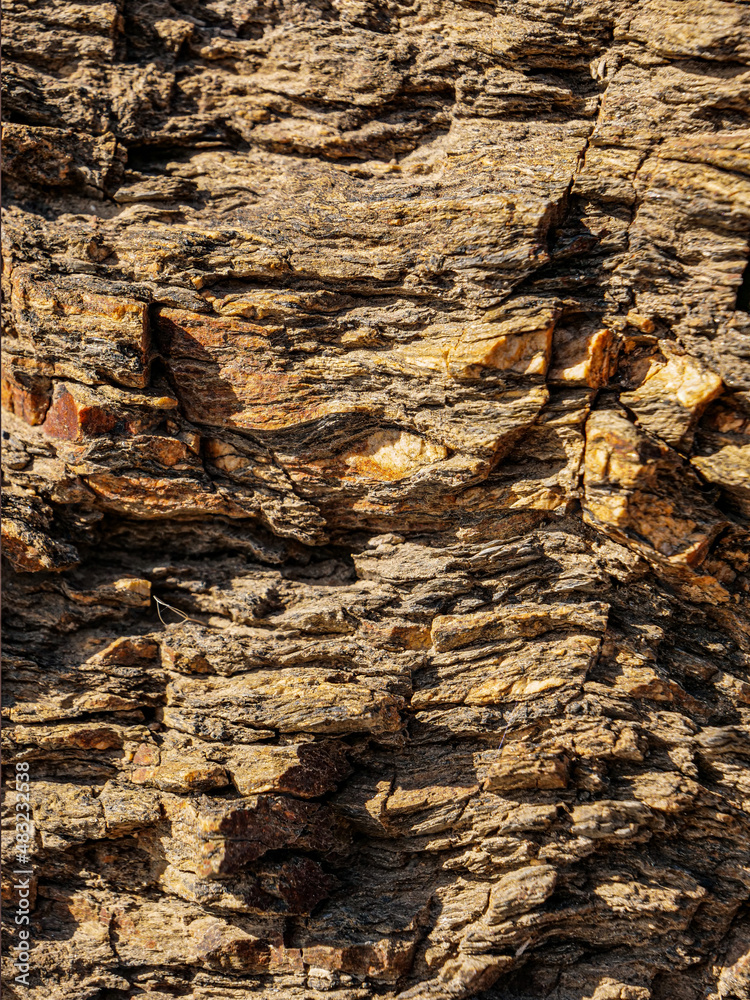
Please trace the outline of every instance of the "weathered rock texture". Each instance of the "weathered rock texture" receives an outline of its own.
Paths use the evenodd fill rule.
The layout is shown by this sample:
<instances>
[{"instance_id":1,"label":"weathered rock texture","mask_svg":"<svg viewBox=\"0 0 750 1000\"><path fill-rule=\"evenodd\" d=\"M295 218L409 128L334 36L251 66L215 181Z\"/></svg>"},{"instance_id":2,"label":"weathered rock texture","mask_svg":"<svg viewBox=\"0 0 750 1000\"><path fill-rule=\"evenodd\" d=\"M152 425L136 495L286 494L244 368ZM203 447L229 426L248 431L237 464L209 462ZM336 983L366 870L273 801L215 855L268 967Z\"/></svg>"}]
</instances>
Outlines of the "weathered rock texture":
<instances>
[{"instance_id":1,"label":"weathered rock texture","mask_svg":"<svg viewBox=\"0 0 750 1000\"><path fill-rule=\"evenodd\" d=\"M750 3L715 0L459 0L118 0L5 2L5 622L6 777L17 759L30 762L35 821L32 986L18 986L8 955L6 994L31 1000L461 999L684 1000L750 997L750 654L747 625L750 488L750 279ZM13 944L14 889L8 885L8 944Z\"/></svg>"}]
</instances>

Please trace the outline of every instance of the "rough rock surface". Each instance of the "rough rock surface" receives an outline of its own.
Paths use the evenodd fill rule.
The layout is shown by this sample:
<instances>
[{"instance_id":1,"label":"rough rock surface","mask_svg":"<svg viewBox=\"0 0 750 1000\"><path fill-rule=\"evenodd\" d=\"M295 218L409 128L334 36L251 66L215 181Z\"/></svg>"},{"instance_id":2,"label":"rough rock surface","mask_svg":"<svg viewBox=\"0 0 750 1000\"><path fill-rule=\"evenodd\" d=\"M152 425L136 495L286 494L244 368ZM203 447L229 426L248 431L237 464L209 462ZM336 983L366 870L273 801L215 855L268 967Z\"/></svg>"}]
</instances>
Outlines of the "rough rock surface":
<instances>
[{"instance_id":1,"label":"rough rock surface","mask_svg":"<svg viewBox=\"0 0 750 1000\"><path fill-rule=\"evenodd\" d=\"M392 1000L738 1000L750 996L750 643L748 629L750 474L750 4L741 0L412 0L48 0L4 3L5 588L6 992L24 1000ZM31 976L27 987L14 981L13 760L29 762L34 812Z\"/></svg>"}]
</instances>

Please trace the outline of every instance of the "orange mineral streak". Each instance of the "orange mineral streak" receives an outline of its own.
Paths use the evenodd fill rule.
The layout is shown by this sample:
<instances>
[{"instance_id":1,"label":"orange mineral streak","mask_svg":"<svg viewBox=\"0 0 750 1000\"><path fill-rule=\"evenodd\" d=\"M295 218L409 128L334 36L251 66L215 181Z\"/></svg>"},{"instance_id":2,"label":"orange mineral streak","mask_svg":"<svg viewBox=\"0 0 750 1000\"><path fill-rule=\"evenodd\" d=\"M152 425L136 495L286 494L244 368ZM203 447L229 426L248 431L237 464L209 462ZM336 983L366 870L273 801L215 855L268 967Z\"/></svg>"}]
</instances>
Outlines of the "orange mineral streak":
<instances>
[{"instance_id":1,"label":"orange mineral streak","mask_svg":"<svg viewBox=\"0 0 750 1000\"><path fill-rule=\"evenodd\" d=\"M63 440L78 441L85 437L92 437L106 434L113 430L117 423L117 417L101 408L77 402L71 393L63 387L58 392L55 399L48 411L43 426L45 433L52 437Z\"/></svg>"},{"instance_id":2,"label":"orange mineral streak","mask_svg":"<svg viewBox=\"0 0 750 1000\"><path fill-rule=\"evenodd\" d=\"M11 375L2 377L2 408L8 412L13 413L32 427L43 423L50 405L50 398L48 393L40 390L26 389Z\"/></svg>"},{"instance_id":3,"label":"orange mineral streak","mask_svg":"<svg viewBox=\"0 0 750 1000\"><path fill-rule=\"evenodd\" d=\"M270 340L273 329L256 325L228 316L209 316L165 308L159 316L158 325L168 367L179 384L183 404L189 418L214 425L232 425L244 428L278 429L314 419L334 409L325 405L324 390L316 389L312 378L306 380L304 371L288 372L283 368L283 354L273 350Z\"/></svg>"}]
</instances>

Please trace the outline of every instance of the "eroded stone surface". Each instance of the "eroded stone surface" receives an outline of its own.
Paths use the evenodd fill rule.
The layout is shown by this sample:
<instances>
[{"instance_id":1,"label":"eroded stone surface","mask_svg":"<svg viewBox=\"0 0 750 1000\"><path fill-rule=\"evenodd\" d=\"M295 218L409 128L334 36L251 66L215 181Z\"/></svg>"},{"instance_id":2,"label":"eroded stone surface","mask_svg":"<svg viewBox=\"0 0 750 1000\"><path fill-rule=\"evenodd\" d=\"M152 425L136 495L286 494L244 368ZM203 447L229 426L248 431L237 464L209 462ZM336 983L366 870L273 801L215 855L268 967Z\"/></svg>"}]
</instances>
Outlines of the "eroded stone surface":
<instances>
[{"instance_id":1,"label":"eroded stone surface","mask_svg":"<svg viewBox=\"0 0 750 1000\"><path fill-rule=\"evenodd\" d=\"M4 5L4 518L6 782L16 760L29 762L33 788L32 970L28 985L13 983L13 875L6 874L6 990L24 1000L335 998L339 1000L660 1000L746 997L750 694L747 629L750 391L747 255L750 230L750 6L730 0L502 4L292 3L13 3Z\"/></svg>"}]
</instances>

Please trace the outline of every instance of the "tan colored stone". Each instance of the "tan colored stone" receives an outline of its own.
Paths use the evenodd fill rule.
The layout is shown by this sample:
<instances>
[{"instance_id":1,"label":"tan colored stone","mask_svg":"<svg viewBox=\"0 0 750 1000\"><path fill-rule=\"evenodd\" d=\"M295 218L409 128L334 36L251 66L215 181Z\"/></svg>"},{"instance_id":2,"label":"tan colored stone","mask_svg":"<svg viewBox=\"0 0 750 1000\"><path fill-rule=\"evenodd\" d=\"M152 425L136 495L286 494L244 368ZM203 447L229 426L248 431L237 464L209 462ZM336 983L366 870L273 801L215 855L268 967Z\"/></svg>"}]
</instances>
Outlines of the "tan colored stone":
<instances>
[{"instance_id":1,"label":"tan colored stone","mask_svg":"<svg viewBox=\"0 0 750 1000\"><path fill-rule=\"evenodd\" d=\"M547 755L537 752L531 752L521 744L510 744L501 751L495 762L489 764L483 786L489 791L502 792L524 789L550 789L567 788L569 780L569 760L563 755Z\"/></svg>"},{"instance_id":2,"label":"tan colored stone","mask_svg":"<svg viewBox=\"0 0 750 1000\"><path fill-rule=\"evenodd\" d=\"M447 353L446 362L449 373L456 378L469 378L475 370L485 368L516 372L526 375L545 375L549 363L552 346L552 336L558 312L541 309L528 315L479 324L467 326Z\"/></svg>"},{"instance_id":3,"label":"tan colored stone","mask_svg":"<svg viewBox=\"0 0 750 1000\"><path fill-rule=\"evenodd\" d=\"M557 326L553 341L553 353L549 376L549 380L576 384L581 383L593 388L599 388L607 384L616 367L616 344L613 331L607 328L603 328L582 336L575 328Z\"/></svg>"},{"instance_id":4,"label":"tan colored stone","mask_svg":"<svg viewBox=\"0 0 750 1000\"><path fill-rule=\"evenodd\" d=\"M723 386L721 378L683 353L677 351L665 342L660 342L660 355L652 360L643 380L637 388L621 395L622 402L635 412L641 425L671 445L678 446L709 403L722 392Z\"/></svg>"}]
</instances>

